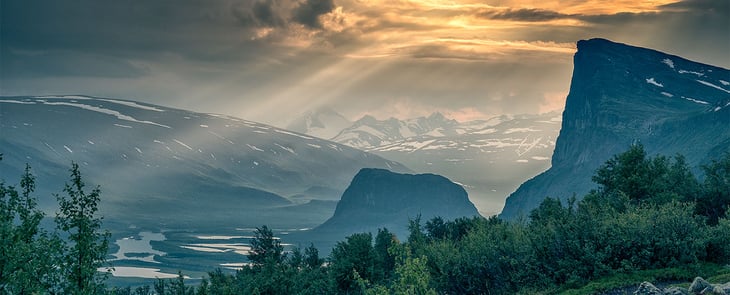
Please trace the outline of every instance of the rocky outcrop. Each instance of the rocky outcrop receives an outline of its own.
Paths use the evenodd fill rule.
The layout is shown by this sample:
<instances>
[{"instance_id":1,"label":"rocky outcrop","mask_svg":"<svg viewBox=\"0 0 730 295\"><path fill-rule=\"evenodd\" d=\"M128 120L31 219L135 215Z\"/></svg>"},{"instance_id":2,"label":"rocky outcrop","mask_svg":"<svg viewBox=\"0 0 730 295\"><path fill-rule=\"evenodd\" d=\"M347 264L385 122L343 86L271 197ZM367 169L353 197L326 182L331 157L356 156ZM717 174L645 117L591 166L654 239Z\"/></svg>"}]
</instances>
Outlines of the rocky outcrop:
<instances>
[{"instance_id":1,"label":"rocky outcrop","mask_svg":"<svg viewBox=\"0 0 730 295\"><path fill-rule=\"evenodd\" d=\"M642 282L639 287L634 293L634 294L639 295L664 295L664 292L660 289L649 282Z\"/></svg>"},{"instance_id":2,"label":"rocky outcrop","mask_svg":"<svg viewBox=\"0 0 730 295\"><path fill-rule=\"evenodd\" d=\"M580 198L595 186L590 179L597 168L612 156L628 149L631 144L641 142L649 155L661 154L671 156L677 153L683 154L691 167L696 167L718 157L730 149L730 70L698 63L653 50L616 43L603 39L579 40L574 58L574 69L570 90L563 115L561 131L557 139L550 169L521 185L507 200L500 217L507 219L525 216L547 196L566 199L575 194Z\"/></svg>"},{"instance_id":3,"label":"rocky outcrop","mask_svg":"<svg viewBox=\"0 0 730 295\"><path fill-rule=\"evenodd\" d=\"M693 293L700 294L708 290L712 290L713 286L702 278L700 277L696 277L693 281L689 288L689 291Z\"/></svg>"},{"instance_id":4,"label":"rocky outcrop","mask_svg":"<svg viewBox=\"0 0 730 295\"><path fill-rule=\"evenodd\" d=\"M723 284L711 284L700 277L696 277L690 286L688 290L691 294L700 294L721 295L725 295L730 294L730 282Z\"/></svg>"},{"instance_id":5,"label":"rocky outcrop","mask_svg":"<svg viewBox=\"0 0 730 295\"><path fill-rule=\"evenodd\" d=\"M401 174L382 169L362 169L354 178L349 186L343 194L333 216L323 224L313 231L317 233L329 233L345 236L352 233L373 231L385 227L404 238L409 218L413 219L420 215L424 222L433 217L439 216L445 219L451 219L467 216L479 216L478 211L469 199L465 190L459 185L454 183L442 176L431 174Z\"/></svg>"},{"instance_id":6,"label":"rocky outcrop","mask_svg":"<svg viewBox=\"0 0 730 295\"><path fill-rule=\"evenodd\" d=\"M707 295L726 295L730 294L730 282L723 284L711 284L702 278L697 276L693 281L689 288L670 287L663 290L648 282L643 282L633 294L638 295L700 295L698 294Z\"/></svg>"}]
</instances>

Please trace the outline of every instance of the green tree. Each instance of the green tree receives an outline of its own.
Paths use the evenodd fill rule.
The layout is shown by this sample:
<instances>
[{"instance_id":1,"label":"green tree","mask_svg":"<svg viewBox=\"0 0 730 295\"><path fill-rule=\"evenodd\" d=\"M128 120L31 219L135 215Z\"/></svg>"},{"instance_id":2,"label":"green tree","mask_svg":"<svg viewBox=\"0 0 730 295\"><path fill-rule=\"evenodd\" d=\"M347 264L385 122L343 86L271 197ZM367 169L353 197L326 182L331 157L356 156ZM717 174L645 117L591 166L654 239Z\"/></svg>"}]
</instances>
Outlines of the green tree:
<instances>
[{"instance_id":1,"label":"green tree","mask_svg":"<svg viewBox=\"0 0 730 295\"><path fill-rule=\"evenodd\" d=\"M210 294L223 295L231 295L236 294L236 277L226 274L219 268L214 271L209 272L208 275L210 283L209 292Z\"/></svg>"},{"instance_id":2,"label":"green tree","mask_svg":"<svg viewBox=\"0 0 730 295\"><path fill-rule=\"evenodd\" d=\"M629 150L620 154L614 156L598 169L593 177L593 181L598 184L601 191L608 194L615 193L621 193L627 195L632 200L638 200L648 198L647 182L650 176L649 171L649 165L646 159L646 153L642 144L637 145L632 145Z\"/></svg>"},{"instance_id":3,"label":"green tree","mask_svg":"<svg viewBox=\"0 0 730 295\"><path fill-rule=\"evenodd\" d=\"M418 258L407 257L402 263L399 263L395 270L397 278L392 287L392 294L405 295L437 295L436 291L430 287L430 280L431 280L427 264L427 258L424 256Z\"/></svg>"},{"instance_id":4,"label":"green tree","mask_svg":"<svg viewBox=\"0 0 730 295\"><path fill-rule=\"evenodd\" d=\"M271 229L270 229L265 225L260 228L256 228L254 232L254 236L251 240L251 249L248 255L248 259L255 265L260 266L268 263L279 264L283 262L286 257L283 253L283 247L281 244L279 239L275 237Z\"/></svg>"},{"instance_id":5,"label":"green tree","mask_svg":"<svg viewBox=\"0 0 730 295\"><path fill-rule=\"evenodd\" d=\"M135 288L134 294L137 295L149 295L151 292L151 290L149 286L142 286Z\"/></svg>"},{"instance_id":6,"label":"green tree","mask_svg":"<svg viewBox=\"0 0 730 295\"><path fill-rule=\"evenodd\" d=\"M723 217L718 220L718 224L714 226L710 227L708 235L709 237L706 247L707 260L719 263L720 264L726 264L730 263L730 243L728 243L728 239L730 239L730 219Z\"/></svg>"},{"instance_id":7,"label":"green tree","mask_svg":"<svg viewBox=\"0 0 730 295\"><path fill-rule=\"evenodd\" d=\"M165 294L174 295L195 295L194 287L190 286L186 286L184 281L184 277L181 271L179 271L177 278L171 281L169 285L169 291Z\"/></svg>"},{"instance_id":8,"label":"green tree","mask_svg":"<svg viewBox=\"0 0 730 295\"><path fill-rule=\"evenodd\" d=\"M448 238L449 231L448 224L444 221L442 217L438 216L426 222L425 227L426 232L429 239L443 239Z\"/></svg>"},{"instance_id":9,"label":"green tree","mask_svg":"<svg viewBox=\"0 0 730 295\"><path fill-rule=\"evenodd\" d=\"M664 156L648 157L643 146L639 144L631 146L627 151L614 156L598 169L592 179L600 188L595 192L600 194L600 198L615 199L607 203L619 208L624 209L617 200L627 198L631 203L636 204L647 202L655 204L664 204L672 201L693 200L697 198L700 190L696 179L689 169L683 156L678 155L672 160Z\"/></svg>"},{"instance_id":10,"label":"green tree","mask_svg":"<svg viewBox=\"0 0 730 295\"><path fill-rule=\"evenodd\" d=\"M706 239L706 229L702 228L702 223L693 213L693 205L689 203L681 203L673 201L666 204L657 205L651 204L642 204L629 207L626 211L605 219L598 229L601 243L603 247L599 250L604 258L603 264L615 270L630 271L668 267L672 267L694 263L704 255Z\"/></svg>"},{"instance_id":11,"label":"green tree","mask_svg":"<svg viewBox=\"0 0 730 295\"><path fill-rule=\"evenodd\" d=\"M409 234L408 239L408 243L414 245L418 244L422 244L426 242L427 238L423 230L423 226L421 224L421 215L419 214L413 219L409 218L408 223L408 228Z\"/></svg>"},{"instance_id":12,"label":"green tree","mask_svg":"<svg viewBox=\"0 0 730 295\"><path fill-rule=\"evenodd\" d=\"M196 292L195 295L206 295L210 294L209 291L209 284L207 279L205 278L203 278L199 286L198 287Z\"/></svg>"},{"instance_id":13,"label":"green tree","mask_svg":"<svg viewBox=\"0 0 730 295\"><path fill-rule=\"evenodd\" d=\"M104 289L104 282L109 272L101 273L97 270L105 265L105 259L108 249L110 232L101 230L102 218L97 215L98 207L100 200L100 188L96 187L88 193L84 191L85 184L82 179L78 164L72 163L70 183L66 184L64 190L67 196L56 195L59 203L60 210L57 214L56 221L58 229L68 234L68 238L71 243L65 250L64 260L60 270L66 278L65 294L81 294L85 295L102 293Z\"/></svg>"},{"instance_id":14,"label":"green tree","mask_svg":"<svg viewBox=\"0 0 730 295\"><path fill-rule=\"evenodd\" d=\"M369 233L358 233L347 237L345 241L337 243L330 256L331 263L329 269L338 290L342 292L351 292L357 290L361 290L358 286L355 274L360 278L367 281L372 282L374 267L374 261L375 257L372 245L372 235Z\"/></svg>"},{"instance_id":15,"label":"green tree","mask_svg":"<svg viewBox=\"0 0 730 295\"><path fill-rule=\"evenodd\" d=\"M374 283L381 283L387 281L392 277L395 266L395 256L388 251L395 245L398 244L398 240L394 234L384 228L385 229L379 229L375 239L375 243L373 248L374 254L374 262L373 279Z\"/></svg>"},{"instance_id":16,"label":"green tree","mask_svg":"<svg viewBox=\"0 0 730 295\"><path fill-rule=\"evenodd\" d=\"M324 259L319 258L319 250L313 245L315 244L310 244L310 246L305 249L304 256L304 265L310 269L317 269L321 267L324 262Z\"/></svg>"},{"instance_id":17,"label":"green tree","mask_svg":"<svg viewBox=\"0 0 730 295\"><path fill-rule=\"evenodd\" d=\"M163 295L167 294L166 289L167 291L167 286L168 284L166 280L158 278L153 284L154 289L157 295Z\"/></svg>"},{"instance_id":18,"label":"green tree","mask_svg":"<svg viewBox=\"0 0 730 295\"><path fill-rule=\"evenodd\" d=\"M4 182L0 180L0 238L0 287L0 291L12 294L53 293L59 291L55 288L61 280L55 268L61 255L61 241L56 235L52 235L39 227L44 215L37 207L37 200L32 195L35 189L35 178L30 171L30 167L26 165L26 168L20 182L20 193L13 186L5 186Z\"/></svg>"},{"instance_id":19,"label":"green tree","mask_svg":"<svg viewBox=\"0 0 730 295\"><path fill-rule=\"evenodd\" d=\"M696 212L708 218L708 224L713 225L718 224L718 220L725 215L730 205L730 153L725 153L723 157L718 160L714 160L709 164L702 167L705 174L702 196L697 200Z\"/></svg>"}]
</instances>

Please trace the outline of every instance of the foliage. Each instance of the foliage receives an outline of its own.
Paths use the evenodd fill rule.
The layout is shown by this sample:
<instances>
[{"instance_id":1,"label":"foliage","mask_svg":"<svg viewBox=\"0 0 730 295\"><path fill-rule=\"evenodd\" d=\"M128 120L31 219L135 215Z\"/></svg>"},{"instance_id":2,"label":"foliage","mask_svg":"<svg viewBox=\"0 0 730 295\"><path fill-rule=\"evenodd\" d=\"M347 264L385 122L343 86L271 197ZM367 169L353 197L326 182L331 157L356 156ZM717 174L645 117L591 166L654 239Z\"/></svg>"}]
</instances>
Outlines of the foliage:
<instances>
[{"instance_id":1,"label":"foliage","mask_svg":"<svg viewBox=\"0 0 730 295\"><path fill-rule=\"evenodd\" d=\"M530 215L527 221L507 222L496 217L447 220L437 217L422 223L420 216L409 221L409 235L404 243L386 229L379 229L373 238L372 233L355 233L338 242L328 257L322 258L313 244L303 250L298 248L287 251L266 225L256 229L248 258L250 264L231 275L215 269L198 286L188 286L182 273L176 279L158 280L153 286L108 290L112 294L148 294L152 290L161 295L245 294L553 294L587 294L625 287L643 281L687 281L698 275L725 281L730 274L722 265L730 263L730 220L726 217L730 203L730 153L703 167L704 179L697 180L682 157L647 156L642 146L638 145L614 157L599 168L593 178L599 187L579 200L574 196L568 199L546 198ZM20 191L0 181L0 222L3 239L0 243L0 291L48 293L90 294L102 292L104 275L95 271L103 262L108 235L100 231L101 218L96 216L99 194L98 188L86 194L77 165L73 164L71 182L64 190L69 197L58 197L61 208L57 221L59 230L68 232L69 242L39 228L38 224L43 215L36 207L32 194L35 180L27 169L20 183Z\"/></svg>"},{"instance_id":2,"label":"foliage","mask_svg":"<svg viewBox=\"0 0 730 295\"><path fill-rule=\"evenodd\" d=\"M691 172L683 156L679 155L675 156L673 161L665 156L658 156L654 158L648 158L642 144L630 146L628 151L614 156L598 169L593 177L594 182L599 185L598 192L606 196L626 196L634 204L645 202L657 204L666 203L672 200L685 200L692 201L699 197L700 189L699 183Z\"/></svg>"},{"instance_id":3,"label":"foliage","mask_svg":"<svg viewBox=\"0 0 730 295\"><path fill-rule=\"evenodd\" d=\"M714 160L709 164L702 167L705 173L704 184L704 188L701 196L697 203L697 213L708 217L708 223L712 225L716 225L719 219L725 215L730 205L730 153L726 153L724 157L719 160Z\"/></svg>"},{"instance_id":4,"label":"foliage","mask_svg":"<svg viewBox=\"0 0 730 295\"><path fill-rule=\"evenodd\" d=\"M374 276L374 270L375 256L372 244L372 235L369 233L361 233L359 234L354 234L348 237L342 242L338 242L332 251L331 256L331 262L329 269L339 291L344 292L352 292L360 289L355 276L372 283Z\"/></svg>"},{"instance_id":5,"label":"foliage","mask_svg":"<svg viewBox=\"0 0 730 295\"><path fill-rule=\"evenodd\" d=\"M101 232L101 218L96 216L100 199L100 192L98 188L87 194L83 190L84 184L77 164L72 164L70 184L66 184L64 191L69 197L57 196L60 208L56 220L57 230L63 231L69 238L61 239L58 232L48 232L39 225L46 215L37 208L37 200L33 195L35 188L35 179L28 165L20 179L20 192L12 186L6 186L4 181L0 181L0 252L0 288L3 294L101 294L106 293L104 282L106 275L96 270L103 265L107 253L109 232Z\"/></svg>"},{"instance_id":6,"label":"foliage","mask_svg":"<svg viewBox=\"0 0 730 295\"><path fill-rule=\"evenodd\" d=\"M251 250L248 255L249 261L255 265L260 266L264 265L268 263L273 263L277 264L282 262L286 258L283 254L283 247L278 238L275 237L271 229L264 225L260 228L256 228L254 232L254 237L251 241Z\"/></svg>"},{"instance_id":7,"label":"foliage","mask_svg":"<svg viewBox=\"0 0 730 295\"><path fill-rule=\"evenodd\" d=\"M713 219L721 211L707 211L711 207L727 208L728 202L724 201L728 156L705 167L707 176L703 182L697 181L680 155L671 159L662 156L648 157L640 145L631 147L626 153L617 155L596 171L594 179L600 187L578 201L574 195L564 204L559 198L546 198L540 206L531 212L529 221L507 222L497 218L461 218L451 221L436 217L422 224L420 216L409 221L409 235L404 243L386 229L379 229L374 239L372 233L356 233L337 243L324 265L312 245L303 252L296 248L283 262L272 258L273 263L257 269L256 264L232 276L210 273L210 294L331 294L549 294L559 292L567 294L585 294L626 287L643 281L688 280L698 275L721 277L727 275L718 270L718 265L730 263L730 221L723 215ZM230 291L215 291L233 287ZM276 281L276 288L269 288Z\"/></svg>"},{"instance_id":8,"label":"foliage","mask_svg":"<svg viewBox=\"0 0 730 295\"><path fill-rule=\"evenodd\" d=\"M45 215L36 208L37 204L36 198L32 194L35 189L35 178L31 173L31 168L27 165L20 181L20 193L13 186L7 186L0 180L0 236L3 236L0 240L0 292L14 294L52 292L57 292L61 278L54 268L62 252L62 242L57 235L49 233L40 227L40 223Z\"/></svg>"},{"instance_id":9,"label":"foliage","mask_svg":"<svg viewBox=\"0 0 730 295\"><path fill-rule=\"evenodd\" d=\"M689 282L698 276L710 278L715 282L720 282L715 280L728 273L728 270L721 265L709 263L704 263L697 265L688 265L681 267L677 267L647 270L642 270L629 273L619 273L610 275L597 279L577 288L564 288L556 293L563 295L584 294L596 294L615 289L630 287L635 287L637 282L650 281L648 282L667 281L682 281Z\"/></svg>"},{"instance_id":10,"label":"foliage","mask_svg":"<svg viewBox=\"0 0 730 295\"><path fill-rule=\"evenodd\" d=\"M66 278L67 284L64 289L67 294L95 294L103 291L107 273L100 273L96 270L104 265L109 243L110 232L101 230L102 218L96 215L98 210L98 205L100 201L100 188L96 187L88 193L84 191L85 184L82 179L78 164L73 163L71 170L71 182L66 184L64 190L67 196L57 195L60 209L56 217L57 226L59 230L67 233L70 244L64 248L64 254L61 266L61 271Z\"/></svg>"},{"instance_id":11,"label":"foliage","mask_svg":"<svg viewBox=\"0 0 730 295\"><path fill-rule=\"evenodd\" d=\"M399 294L407 295L411 294L418 295L436 295L436 291L430 287L430 275L427 266L427 258L423 256L419 258L407 257L404 262L399 263L395 271L397 279L393 284L391 290L393 294Z\"/></svg>"}]
</instances>

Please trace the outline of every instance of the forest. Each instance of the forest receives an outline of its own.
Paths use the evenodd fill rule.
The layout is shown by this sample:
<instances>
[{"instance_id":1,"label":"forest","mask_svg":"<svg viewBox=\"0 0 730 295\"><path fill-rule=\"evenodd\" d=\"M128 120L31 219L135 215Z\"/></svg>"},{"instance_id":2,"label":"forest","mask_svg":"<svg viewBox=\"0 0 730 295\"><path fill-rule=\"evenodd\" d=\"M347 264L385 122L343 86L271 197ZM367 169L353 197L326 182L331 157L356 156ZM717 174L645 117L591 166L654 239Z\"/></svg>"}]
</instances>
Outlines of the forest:
<instances>
[{"instance_id":1,"label":"forest","mask_svg":"<svg viewBox=\"0 0 730 295\"><path fill-rule=\"evenodd\" d=\"M551 196L525 218L514 221L480 217L445 220L441 218L409 220L409 237L397 237L385 228L373 233L355 233L337 243L328 257L321 257L315 246L287 251L266 225L256 229L248 259L249 264L233 274L213 269L199 284L187 284L181 274L177 279L159 280L151 286L111 288L104 284L107 274L95 270L109 265L105 260L109 237L97 213L100 194L98 187L86 193L77 164L72 164L70 181L58 199L60 211L55 219L56 229L49 231L38 226L44 214L37 209L34 195L35 179L28 167L17 188L0 181L0 291L5 294L171 294L177 295L228 294L587 294L637 284L643 281L687 282L697 275L730 282L730 221L726 210L730 207L730 152L701 167L701 177L697 177L681 155L650 157L639 143L606 161L592 176L597 188L579 199L575 196Z\"/></svg>"}]
</instances>

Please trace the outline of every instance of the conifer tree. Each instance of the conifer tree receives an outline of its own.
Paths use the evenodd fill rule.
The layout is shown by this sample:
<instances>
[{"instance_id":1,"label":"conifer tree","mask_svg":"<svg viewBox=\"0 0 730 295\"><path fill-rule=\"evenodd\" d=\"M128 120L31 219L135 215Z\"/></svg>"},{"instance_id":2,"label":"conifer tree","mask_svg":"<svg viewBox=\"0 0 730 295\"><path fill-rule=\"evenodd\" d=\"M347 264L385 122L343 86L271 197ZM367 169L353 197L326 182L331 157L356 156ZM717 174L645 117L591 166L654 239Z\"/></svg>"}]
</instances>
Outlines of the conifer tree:
<instances>
[{"instance_id":1,"label":"conifer tree","mask_svg":"<svg viewBox=\"0 0 730 295\"><path fill-rule=\"evenodd\" d=\"M718 160L714 160L710 163L702 167L705 173L704 184L704 191L698 202L696 210L699 214L706 216L710 225L714 225L718 224L718 220L727 214L727 210L730 209L730 153L726 153Z\"/></svg>"},{"instance_id":2,"label":"conifer tree","mask_svg":"<svg viewBox=\"0 0 730 295\"><path fill-rule=\"evenodd\" d=\"M31 172L30 168L27 164L20 182L20 193L12 186L6 186L0 180L0 238L0 289L0 293L16 294L53 293L60 279L56 271L55 266L61 254L61 241L57 236L51 235L40 227L40 223L44 215L37 207L37 200L32 194L35 189L35 178Z\"/></svg>"},{"instance_id":3,"label":"conifer tree","mask_svg":"<svg viewBox=\"0 0 730 295\"><path fill-rule=\"evenodd\" d=\"M315 244L310 244L310 246L305 249L304 256L304 263L308 268L313 269L317 269L321 267L324 262L324 259L319 258L319 253L318 249L313 245Z\"/></svg>"},{"instance_id":4,"label":"conifer tree","mask_svg":"<svg viewBox=\"0 0 730 295\"><path fill-rule=\"evenodd\" d=\"M251 249L248 255L249 260L255 265L262 265L266 263L271 263L278 264L284 261L283 247L278 239L273 234L272 230L265 225L260 228L256 228L253 239L251 239Z\"/></svg>"},{"instance_id":5,"label":"conifer tree","mask_svg":"<svg viewBox=\"0 0 730 295\"><path fill-rule=\"evenodd\" d=\"M96 270L105 265L105 258L108 249L110 233L107 231L101 232L102 217L97 216L98 207L100 200L100 188L96 187L89 193L84 191L85 184L82 180L78 164L72 162L71 175L71 182L66 184L64 190L67 196L56 195L59 203L60 210L57 214L56 221L58 229L68 234L68 238L71 243L65 250L64 261L60 268L66 278L65 294L82 295L97 294L104 291L104 281L109 273L100 273Z\"/></svg>"}]
</instances>

